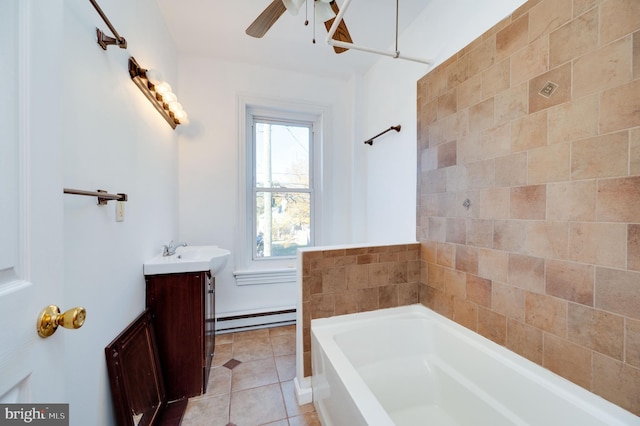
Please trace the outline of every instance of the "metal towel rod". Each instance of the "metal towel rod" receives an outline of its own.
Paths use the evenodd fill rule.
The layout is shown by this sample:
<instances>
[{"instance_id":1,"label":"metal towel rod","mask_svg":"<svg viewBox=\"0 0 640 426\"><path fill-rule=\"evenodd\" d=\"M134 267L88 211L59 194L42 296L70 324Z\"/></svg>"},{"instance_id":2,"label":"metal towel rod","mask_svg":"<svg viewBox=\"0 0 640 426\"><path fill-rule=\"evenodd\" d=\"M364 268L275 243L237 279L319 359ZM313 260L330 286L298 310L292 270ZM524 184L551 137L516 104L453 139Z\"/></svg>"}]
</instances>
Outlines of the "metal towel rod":
<instances>
[{"instance_id":1,"label":"metal towel rod","mask_svg":"<svg viewBox=\"0 0 640 426\"><path fill-rule=\"evenodd\" d=\"M125 38L120 36L113 26L110 21L95 0L89 0L105 23L109 28L115 37L115 38L108 36L97 27L96 30L98 40L98 44L102 47L103 50L107 50L108 45L116 45L123 49L127 49L127 42Z\"/></svg>"},{"instance_id":2,"label":"metal towel rod","mask_svg":"<svg viewBox=\"0 0 640 426\"><path fill-rule=\"evenodd\" d=\"M128 201L128 195L123 193L113 194L109 194L106 190L89 191L79 190L75 189L63 188L63 192L66 194L70 194L77 195L97 197L98 199L98 205L106 205L110 200L123 201Z\"/></svg>"},{"instance_id":3,"label":"metal towel rod","mask_svg":"<svg viewBox=\"0 0 640 426\"><path fill-rule=\"evenodd\" d=\"M386 133L392 130L395 130L396 132L400 132L401 128L401 125L396 125L398 126L392 126L386 130L381 132L375 136L363 142L365 143L363 144L367 144L371 145L373 144L373 140Z\"/></svg>"}]
</instances>

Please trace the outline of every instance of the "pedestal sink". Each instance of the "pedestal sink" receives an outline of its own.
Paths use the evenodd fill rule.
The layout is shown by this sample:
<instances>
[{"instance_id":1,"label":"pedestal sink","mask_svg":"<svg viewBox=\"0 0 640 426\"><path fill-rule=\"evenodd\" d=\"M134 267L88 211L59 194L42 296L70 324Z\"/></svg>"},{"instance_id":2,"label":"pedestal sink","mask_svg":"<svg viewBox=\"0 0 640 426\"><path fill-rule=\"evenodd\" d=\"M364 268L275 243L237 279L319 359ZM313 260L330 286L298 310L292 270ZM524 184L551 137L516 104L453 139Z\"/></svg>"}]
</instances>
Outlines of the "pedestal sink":
<instances>
[{"instance_id":1,"label":"pedestal sink","mask_svg":"<svg viewBox=\"0 0 640 426\"><path fill-rule=\"evenodd\" d=\"M184 247L178 247L174 255L170 256L163 256L160 254L153 258L143 264L143 269L144 275L170 274L187 272L210 271L214 277L225 266L230 254L229 250L221 248L217 246L186 246Z\"/></svg>"}]
</instances>

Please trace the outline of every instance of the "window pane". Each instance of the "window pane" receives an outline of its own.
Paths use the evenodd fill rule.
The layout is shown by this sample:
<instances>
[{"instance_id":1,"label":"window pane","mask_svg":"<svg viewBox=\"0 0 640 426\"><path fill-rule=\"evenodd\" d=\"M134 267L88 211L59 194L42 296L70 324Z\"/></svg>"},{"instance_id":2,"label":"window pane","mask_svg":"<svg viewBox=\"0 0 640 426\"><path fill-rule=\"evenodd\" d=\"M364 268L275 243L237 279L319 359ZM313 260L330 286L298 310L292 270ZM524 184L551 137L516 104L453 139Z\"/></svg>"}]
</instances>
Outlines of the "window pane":
<instances>
[{"instance_id":1,"label":"window pane","mask_svg":"<svg viewBox=\"0 0 640 426\"><path fill-rule=\"evenodd\" d=\"M305 126L286 125L257 122L255 128L256 133L255 138L256 187L261 188L309 188L310 183L309 174L309 166L310 160L309 151L310 128Z\"/></svg>"},{"instance_id":2,"label":"window pane","mask_svg":"<svg viewBox=\"0 0 640 426\"><path fill-rule=\"evenodd\" d=\"M295 256L297 247L305 247L311 245L310 218L310 194L294 192L256 192L256 216L257 220L256 239L254 258L265 258L287 256Z\"/></svg>"}]
</instances>

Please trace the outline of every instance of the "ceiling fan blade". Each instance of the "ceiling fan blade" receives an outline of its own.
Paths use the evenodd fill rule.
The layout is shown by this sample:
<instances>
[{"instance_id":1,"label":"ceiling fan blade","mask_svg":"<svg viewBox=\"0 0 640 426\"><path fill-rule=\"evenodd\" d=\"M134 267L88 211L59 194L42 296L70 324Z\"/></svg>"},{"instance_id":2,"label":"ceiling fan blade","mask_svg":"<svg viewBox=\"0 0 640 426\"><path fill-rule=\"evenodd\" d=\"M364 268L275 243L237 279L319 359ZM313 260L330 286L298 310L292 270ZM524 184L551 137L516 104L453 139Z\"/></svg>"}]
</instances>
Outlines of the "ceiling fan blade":
<instances>
[{"instance_id":1,"label":"ceiling fan blade","mask_svg":"<svg viewBox=\"0 0 640 426\"><path fill-rule=\"evenodd\" d=\"M267 32L286 10L286 8L282 0L273 0L271 4L256 18L246 30L245 33L250 36L257 38L263 37Z\"/></svg>"},{"instance_id":2,"label":"ceiling fan blade","mask_svg":"<svg viewBox=\"0 0 640 426\"><path fill-rule=\"evenodd\" d=\"M352 43L352 40L346 25L343 18L338 25L338 27L334 34L332 38L335 40L344 42L348 43ZM339 13L339 8L335 0L332 0L330 3L331 8L336 15ZM325 22L325 26L328 32L329 31L335 19L335 17ZM342 47L334 46L334 51L337 53L341 53L347 51L348 49Z\"/></svg>"}]
</instances>

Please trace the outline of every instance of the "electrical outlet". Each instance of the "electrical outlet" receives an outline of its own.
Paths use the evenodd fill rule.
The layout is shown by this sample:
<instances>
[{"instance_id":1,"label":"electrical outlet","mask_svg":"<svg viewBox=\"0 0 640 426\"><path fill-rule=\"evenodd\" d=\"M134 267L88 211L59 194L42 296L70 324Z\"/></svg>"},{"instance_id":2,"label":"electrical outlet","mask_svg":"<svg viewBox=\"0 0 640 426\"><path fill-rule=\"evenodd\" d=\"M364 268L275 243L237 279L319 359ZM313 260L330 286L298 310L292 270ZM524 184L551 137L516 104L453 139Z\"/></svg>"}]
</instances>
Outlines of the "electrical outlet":
<instances>
[{"instance_id":1,"label":"electrical outlet","mask_svg":"<svg viewBox=\"0 0 640 426\"><path fill-rule=\"evenodd\" d=\"M124 220L125 207L125 203L122 201L117 201L116 204L116 222L123 222Z\"/></svg>"}]
</instances>

